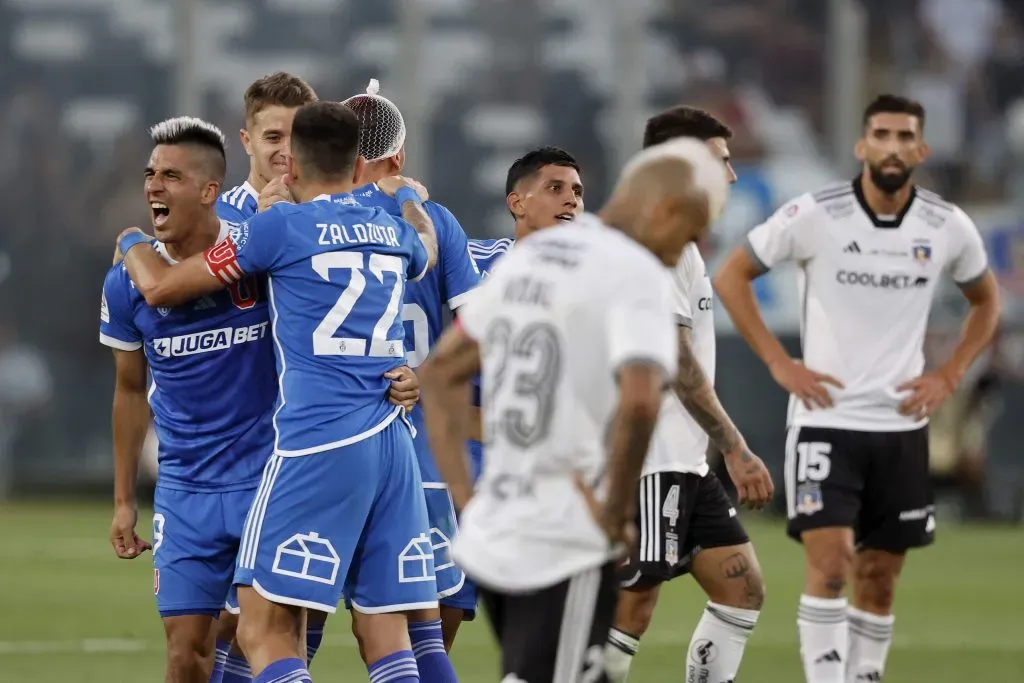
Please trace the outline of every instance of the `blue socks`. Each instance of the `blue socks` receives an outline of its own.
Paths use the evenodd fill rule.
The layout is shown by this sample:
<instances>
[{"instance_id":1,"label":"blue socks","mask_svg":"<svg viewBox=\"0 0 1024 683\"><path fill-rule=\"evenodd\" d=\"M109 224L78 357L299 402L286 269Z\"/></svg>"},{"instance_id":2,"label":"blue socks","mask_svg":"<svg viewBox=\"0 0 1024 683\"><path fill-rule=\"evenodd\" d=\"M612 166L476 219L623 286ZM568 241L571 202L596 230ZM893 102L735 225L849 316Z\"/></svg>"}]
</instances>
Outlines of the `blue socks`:
<instances>
[{"instance_id":1,"label":"blue socks","mask_svg":"<svg viewBox=\"0 0 1024 683\"><path fill-rule=\"evenodd\" d=\"M231 644L220 640L216 640L216 647L214 665L209 683L223 683L224 664L229 653Z\"/></svg>"},{"instance_id":2,"label":"blue socks","mask_svg":"<svg viewBox=\"0 0 1024 683\"><path fill-rule=\"evenodd\" d=\"M307 629L306 633L307 651L307 666L310 665L322 642L324 633L322 625L319 628Z\"/></svg>"},{"instance_id":3,"label":"blue socks","mask_svg":"<svg viewBox=\"0 0 1024 683\"><path fill-rule=\"evenodd\" d=\"M421 680L418 673L417 662L412 651L406 650L393 653L379 660L368 666L370 683L417 683Z\"/></svg>"},{"instance_id":4,"label":"blue socks","mask_svg":"<svg viewBox=\"0 0 1024 683\"><path fill-rule=\"evenodd\" d=\"M255 679L254 683L313 683L303 660L296 658L290 658L276 661L267 666L259 676Z\"/></svg>"},{"instance_id":5,"label":"blue socks","mask_svg":"<svg viewBox=\"0 0 1024 683\"><path fill-rule=\"evenodd\" d=\"M252 679L252 675L251 670L243 654L233 654L229 653L225 661L222 683L251 683Z\"/></svg>"},{"instance_id":6,"label":"blue socks","mask_svg":"<svg viewBox=\"0 0 1024 683\"><path fill-rule=\"evenodd\" d=\"M426 683L457 683L457 676L445 650L440 619L427 622L410 623L408 629L413 650L418 668L420 680Z\"/></svg>"}]
</instances>

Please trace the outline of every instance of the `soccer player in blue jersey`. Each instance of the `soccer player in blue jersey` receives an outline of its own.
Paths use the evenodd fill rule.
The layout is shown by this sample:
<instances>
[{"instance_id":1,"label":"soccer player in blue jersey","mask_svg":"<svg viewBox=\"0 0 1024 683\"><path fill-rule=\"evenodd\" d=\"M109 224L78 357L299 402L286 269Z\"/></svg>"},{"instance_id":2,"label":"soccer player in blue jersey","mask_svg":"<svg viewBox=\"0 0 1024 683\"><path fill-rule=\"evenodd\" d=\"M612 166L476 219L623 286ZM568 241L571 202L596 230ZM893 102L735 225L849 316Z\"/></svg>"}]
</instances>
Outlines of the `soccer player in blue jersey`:
<instances>
[{"instance_id":1,"label":"soccer player in blue jersey","mask_svg":"<svg viewBox=\"0 0 1024 683\"><path fill-rule=\"evenodd\" d=\"M506 205L514 220L514 238L482 239L469 239L469 252L484 279L504 254L519 240L538 230L573 220L584 211L584 189L579 166L573 156L563 149L548 146L532 150L514 162L508 170L506 182ZM479 409L480 404L479 383L474 381L473 417L470 421L471 440L469 446L472 473L475 479L481 471L483 455L480 430Z\"/></svg>"},{"instance_id":2,"label":"soccer player in blue jersey","mask_svg":"<svg viewBox=\"0 0 1024 683\"><path fill-rule=\"evenodd\" d=\"M258 78L244 92L245 127L239 131L241 142L250 159L250 173L243 183L222 193L218 202L218 212L221 217L232 222L242 222L256 213L258 208L266 208L277 199L292 199L284 180L290 149L292 122L298 108L318 100L315 90L302 78L286 72L279 72ZM259 207L259 200L262 195L264 206Z\"/></svg>"},{"instance_id":3,"label":"soccer player in blue jersey","mask_svg":"<svg viewBox=\"0 0 1024 683\"><path fill-rule=\"evenodd\" d=\"M474 618L476 607L476 590L450 558L450 544L457 532L456 516L446 485L437 470L427 437L422 410L416 407L409 416L416 429L415 444L431 527L440 610L426 610L410 617L410 631L424 680L448 681L449 677L436 675L438 667L450 669L451 665L443 655L451 646L461 621ZM461 225L448 209L429 200L423 205L437 229L439 250L437 266L423 280L410 284L406 291L402 315L405 326L407 361L412 369L421 364L444 328L444 307L454 313L480 282L479 273L468 251L468 239ZM344 102L361 120L360 155L367 161L359 180L362 186L353 193L359 203L383 208L393 215L399 215L400 208L395 200L382 192L376 183L387 177L400 174L405 162L405 125L401 112L393 102L378 94L379 84L373 79L366 93L351 97Z\"/></svg>"},{"instance_id":4,"label":"soccer player in blue jersey","mask_svg":"<svg viewBox=\"0 0 1024 683\"><path fill-rule=\"evenodd\" d=\"M436 606L436 588L427 514L410 433L400 418L403 409L388 405L386 372L404 363L404 335L398 316L406 280L421 278L437 261L437 234L414 189L393 179L379 185L398 199L405 221L397 221L382 210L362 207L349 195L364 165L358 156L359 120L343 104L323 102L300 107L293 122L289 177L297 205L278 204L233 229L223 242L172 267L158 257L138 230L125 231L118 242L131 278L150 305L176 304L225 287L250 273L267 272L280 387L274 419L275 445L247 519L235 577L241 611L238 635L258 683L311 681L300 645L302 607L333 612L343 592L350 600L371 683L419 681L408 633L406 612Z\"/></svg>"},{"instance_id":5,"label":"soccer player in blue jersey","mask_svg":"<svg viewBox=\"0 0 1024 683\"><path fill-rule=\"evenodd\" d=\"M115 457L115 512L110 539L119 557L134 559L150 546L134 532L138 516L135 493L139 458L152 411L159 443L159 466L153 516L154 594L165 628L167 651L167 680L206 682L212 656L211 625L228 595L245 518L273 444L272 412L278 389L264 291L251 275L239 280L226 291L211 293L177 307L150 307L132 283L122 262L108 272L102 292L100 340L114 352L116 371L113 411L113 434ZM225 171L224 138L217 128L196 118L181 117L158 124L149 131L155 146L145 170L145 191L160 259L179 262L202 252L227 235L228 225L216 217L215 204Z\"/></svg>"}]
</instances>

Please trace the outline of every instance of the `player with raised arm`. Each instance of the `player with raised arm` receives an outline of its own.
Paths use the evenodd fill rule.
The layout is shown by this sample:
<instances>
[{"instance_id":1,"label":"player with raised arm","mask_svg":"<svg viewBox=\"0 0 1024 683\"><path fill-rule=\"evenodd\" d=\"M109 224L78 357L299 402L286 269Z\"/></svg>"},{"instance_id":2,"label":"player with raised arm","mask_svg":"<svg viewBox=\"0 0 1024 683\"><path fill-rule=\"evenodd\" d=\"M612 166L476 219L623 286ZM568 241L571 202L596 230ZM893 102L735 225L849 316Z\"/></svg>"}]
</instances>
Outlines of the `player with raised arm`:
<instances>
[{"instance_id":1,"label":"player with raised arm","mask_svg":"<svg viewBox=\"0 0 1024 683\"><path fill-rule=\"evenodd\" d=\"M447 656L462 620L474 619L476 607L476 589L450 558L450 545L457 532L457 522L446 485L437 471L427 438L422 409L414 408L408 415L416 431L414 440L430 523L440 608L410 614L410 636L414 646L422 680L440 683L456 680ZM479 273L468 251L468 239L461 225L449 210L436 202L425 201L424 208L434 223L438 240L438 265L418 282L410 283L406 290L402 314L406 335L406 355L408 366L415 368L422 363L444 328L444 307L453 313L463 304L480 281ZM380 207L397 216L401 209L395 199L382 191L377 183L401 173L406 161L405 143L406 129L401 112L394 103L379 94L379 83L374 78L365 92L346 99L343 103L355 112L361 123L360 154L366 162L358 181L361 187L352 194L363 205Z\"/></svg>"},{"instance_id":2,"label":"player with raised arm","mask_svg":"<svg viewBox=\"0 0 1024 683\"><path fill-rule=\"evenodd\" d=\"M288 167L292 122L299 107L317 101L317 95L311 86L300 77L284 72L278 72L256 79L243 94L245 125L239 132L241 142L250 159L250 173L243 183L223 193L218 201L218 212L221 217L232 222L243 222L260 210L268 208L276 201L293 201L285 176Z\"/></svg>"},{"instance_id":3,"label":"player with raised arm","mask_svg":"<svg viewBox=\"0 0 1024 683\"><path fill-rule=\"evenodd\" d=\"M154 591L167 636L167 680L206 682L212 663L211 625L228 596L245 518L273 444L272 413L278 389L264 292L256 278L246 277L222 292L208 294L180 306L152 307L132 284L122 262L108 271L102 293L100 341L114 350L116 373L113 409L116 508L110 538L119 557L134 558L150 546L134 533L138 515L135 494L139 458L152 411L159 442L159 465L153 516ZM149 130L155 146L145 170L145 197L151 209L158 258L171 262L185 260L201 253L227 235L228 225L217 217L215 205L226 167L223 134L211 124L187 116L164 121Z\"/></svg>"},{"instance_id":4,"label":"player with raised arm","mask_svg":"<svg viewBox=\"0 0 1024 683\"><path fill-rule=\"evenodd\" d=\"M128 230L118 240L131 278L149 304L174 304L223 287L251 273L267 272L280 386L273 451L249 514L235 576L241 611L238 635L258 683L310 681L300 644L302 607L333 612L343 592L351 599L371 682L420 680L408 636L406 612L436 606L436 589L427 517L411 436L398 408L388 404L385 372L404 363L403 332L398 316L406 280L420 278L437 261L437 234L414 189L394 179L381 187L399 199L405 221L397 221L382 210L360 206L350 195L364 163L358 156L359 123L352 111L338 103L320 102L301 107L293 121L289 187L299 205L279 203L232 230L223 242L172 267L158 258L138 231Z\"/></svg>"},{"instance_id":5,"label":"player with raised arm","mask_svg":"<svg viewBox=\"0 0 1024 683\"><path fill-rule=\"evenodd\" d=\"M926 160L929 151L923 137L925 111L918 102L883 94L867 106L855 152L864 167L856 179L797 197L748 234L747 243L732 252L715 278L715 289L743 337L769 368L773 378L790 393L785 471L789 536L803 543L807 572L798 612L802 660L807 683L881 681L892 636L895 587L908 550L933 542L935 521L929 470L927 417L947 398L991 339L999 317L998 291L976 226L960 208L909 182L915 167ZM760 316L750 283L767 270L787 260L798 264L802 312L802 361L791 358ZM932 301L942 272L947 270L971 304L960 343L941 370L925 373L922 347ZM852 579L851 604L843 593Z\"/></svg>"},{"instance_id":6,"label":"player with raised arm","mask_svg":"<svg viewBox=\"0 0 1024 683\"><path fill-rule=\"evenodd\" d=\"M532 150L514 161L507 172L506 185L506 205L514 220L514 238L482 239L469 239L469 251L482 277L486 278L491 270L516 242L538 230L574 220L584 211L584 188L578 163L570 153L557 147L547 146ZM478 378L474 383L473 407L471 411L469 453L475 479L480 470L483 457L483 446L481 442L479 409L480 403Z\"/></svg>"},{"instance_id":7,"label":"player with raised arm","mask_svg":"<svg viewBox=\"0 0 1024 683\"><path fill-rule=\"evenodd\" d=\"M514 247L463 308L456 325L444 335L421 370L429 437L462 518L460 534L454 545L455 558L479 585L502 649L502 667L506 681L608 681L603 655L617 600L616 559L624 550L620 542L632 531L637 484L667 383L677 372L671 282L664 266L676 264L686 244L699 238L721 210L729 189L723 164L698 140L677 140L643 151L628 164L611 198L598 216L583 215L573 224L544 229ZM487 458L474 493L465 460L466 410L472 376L482 371Z\"/></svg>"},{"instance_id":8,"label":"player with raised arm","mask_svg":"<svg viewBox=\"0 0 1024 683\"><path fill-rule=\"evenodd\" d=\"M638 546L619 572L622 589L606 654L608 670L613 683L625 681L642 636L649 627L663 582L690 573L710 599L691 637L686 660L687 680L723 683L735 679L750 635L757 622L764 597L763 579L754 549L721 482L707 465L708 444L722 454L740 501L757 510L768 503L773 493L772 480L762 461L752 453L720 402L714 388L716 353L713 307L714 294L706 267L696 243L690 242L672 273L678 328L678 373L664 402L639 485L637 520ZM730 183L737 180L729 162L730 129L706 111L679 105L650 118L646 125L643 144L645 148L681 137L698 138L724 166Z\"/></svg>"}]
</instances>

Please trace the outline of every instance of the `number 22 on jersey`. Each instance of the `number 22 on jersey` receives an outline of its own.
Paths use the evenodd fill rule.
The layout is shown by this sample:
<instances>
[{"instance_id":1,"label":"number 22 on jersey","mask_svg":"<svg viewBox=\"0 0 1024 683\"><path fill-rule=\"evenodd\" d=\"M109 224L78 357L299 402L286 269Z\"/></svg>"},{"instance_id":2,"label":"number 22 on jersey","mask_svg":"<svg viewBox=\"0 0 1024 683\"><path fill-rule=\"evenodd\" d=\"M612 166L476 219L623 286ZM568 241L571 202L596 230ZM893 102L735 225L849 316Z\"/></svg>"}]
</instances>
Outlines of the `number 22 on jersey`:
<instances>
[{"instance_id":1,"label":"number 22 on jersey","mask_svg":"<svg viewBox=\"0 0 1024 683\"><path fill-rule=\"evenodd\" d=\"M312 269L324 280L330 282L330 271L335 270L347 270L350 274L349 280L335 303L313 332L312 338L314 354L318 356L352 356L399 357L404 354L403 341L399 339L388 339L388 334L398 317L404 286L404 272L402 259L396 256L373 253L368 258L369 272L383 285L385 281L385 273L393 274L395 279L387 305L374 326L370 339L334 336L345 323L355 306L366 290L367 280L363 272L367 263L366 255L359 252L326 252L314 255L311 259Z\"/></svg>"}]
</instances>

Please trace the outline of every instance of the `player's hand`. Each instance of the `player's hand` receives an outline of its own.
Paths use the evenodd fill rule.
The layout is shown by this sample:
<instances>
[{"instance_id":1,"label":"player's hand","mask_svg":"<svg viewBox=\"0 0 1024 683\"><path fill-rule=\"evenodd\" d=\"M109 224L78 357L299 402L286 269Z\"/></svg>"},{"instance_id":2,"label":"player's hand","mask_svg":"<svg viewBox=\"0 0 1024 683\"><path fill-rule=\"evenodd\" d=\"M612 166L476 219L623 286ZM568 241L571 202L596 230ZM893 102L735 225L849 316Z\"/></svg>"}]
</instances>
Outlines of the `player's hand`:
<instances>
[{"instance_id":1,"label":"player's hand","mask_svg":"<svg viewBox=\"0 0 1024 683\"><path fill-rule=\"evenodd\" d=\"M420 385L417 375L407 366L401 366L385 374L385 378L391 380L388 395L389 402L394 405L403 407L407 413L413 409L419 400L420 392Z\"/></svg>"},{"instance_id":2,"label":"player's hand","mask_svg":"<svg viewBox=\"0 0 1024 683\"><path fill-rule=\"evenodd\" d=\"M397 175L384 178L377 182L378 188L388 196L393 197L400 187L409 187L415 190L423 202L429 200L429 193L425 187L420 182L408 177Z\"/></svg>"},{"instance_id":3,"label":"player's hand","mask_svg":"<svg viewBox=\"0 0 1024 683\"><path fill-rule=\"evenodd\" d=\"M148 542L138 536L135 531L138 515L137 507L123 505L116 508L110 531L110 541L118 557L124 559L134 559L152 547Z\"/></svg>"},{"instance_id":4,"label":"player's hand","mask_svg":"<svg viewBox=\"0 0 1024 683\"><path fill-rule=\"evenodd\" d=\"M826 385L831 385L840 389L844 388L843 384L833 376L811 370L802 363L790 358L770 365L770 371L774 380L791 394L797 396L808 410L813 410L817 407L826 408L832 407L833 402Z\"/></svg>"},{"instance_id":5,"label":"player's hand","mask_svg":"<svg viewBox=\"0 0 1024 683\"><path fill-rule=\"evenodd\" d=\"M631 520L624 517L620 511L611 511L597 499L593 489L583 479L579 473L574 473L574 484L583 497L593 518L605 534L613 547L619 544L623 545L627 558L632 552L637 541L635 526Z\"/></svg>"},{"instance_id":6,"label":"player's hand","mask_svg":"<svg viewBox=\"0 0 1024 683\"><path fill-rule=\"evenodd\" d=\"M115 243L115 250L112 265L116 265L123 260L124 256L120 250L120 242L123 237L132 232L137 232L145 235L144 231L137 227L131 227L121 232L118 236Z\"/></svg>"},{"instance_id":7,"label":"player's hand","mask_svg":"<svg viewBox=\"0 0 1024 683\"><path fill-rule=\"evenodd\" d=\"M739 504L745 504L752 510L759 510L765 507L770 501L774 492L774 486L771 476L762 460L744 445L735 451L723 457L730 477L736 488Z\"/></svg>"},{"instance_id":8,"label":"player's hand","mask_svg":"<svg viewBox=\"0 0 1024 683\"><path fill-rule=\"evenodd\" d=\"M903 400L898 409L899 414L913 417L918 420L924 419L934 412L953 392L956 387L956 382L947 375L941 372L929 372L913 380L900 384L896 390L901 392L909 391L910 395Z\"/></svg>"},{"instance_id":9,"label":"player's hand","mask_svg":"<svg viewBox=\"0 0 1024 683\"><path fill-rule=\"evenodd\" d=\"M270 180L259 194L258 199L258 212L262 212L271 207L274 203L283 202L294 203L295 199L290 190L291 179L288 173Z\"/></svg>"}]
</instances>

